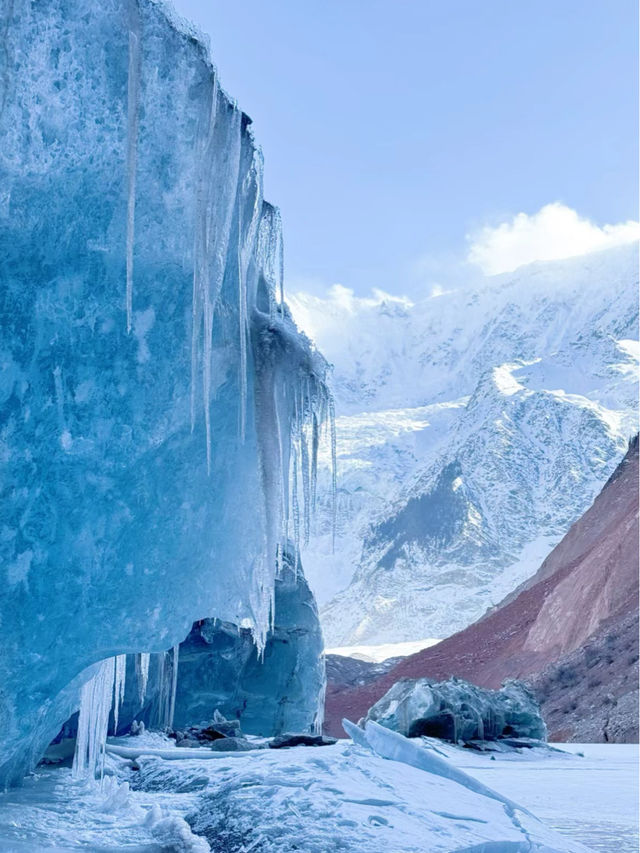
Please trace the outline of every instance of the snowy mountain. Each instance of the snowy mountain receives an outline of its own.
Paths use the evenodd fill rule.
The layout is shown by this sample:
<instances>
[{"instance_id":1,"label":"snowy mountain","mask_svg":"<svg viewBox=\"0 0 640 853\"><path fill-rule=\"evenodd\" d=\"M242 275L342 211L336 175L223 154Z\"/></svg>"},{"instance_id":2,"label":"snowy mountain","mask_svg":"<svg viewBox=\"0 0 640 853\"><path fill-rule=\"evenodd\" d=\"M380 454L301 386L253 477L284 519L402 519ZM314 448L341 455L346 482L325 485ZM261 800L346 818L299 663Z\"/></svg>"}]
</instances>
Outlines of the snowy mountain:
<instances>
[{"instance_id":1,"label":"snowy mountain","mask_svg":"<svg viewBox=\"0 0 640 853\"><path fill-rule=\"evenodd\" d=\"M633 244L564 261L536 264L415 303L382 295L359 300L343 288L334 288L326 300L299 294L290 300L295 316L334 365L338 438L338 524L335 551L331 549L328 474L321 471L321 512L304 561L320 602L327 646L390 642L448 635L472 622L530 575L592 501L625 452L628 437L634 432L637 397L637 249Z\"/></svg>"},{"instance_id":2,"label":"snowy mountain","mask_svg":"<svg viewBox=\"0 0 640 853\"><path fill-rule=\"evenodd\" d=\"M454 676L495 690L508 678L524 679L534 689L552 740L581 742L638 742L638 439L636 435L626 455L586 513L577 520L534 575L486 617L434 646L391 663L375 664L329 655L325 731L340 734L342 718L361 718L395 684L406 679L429 678L439 682Z\"/></svg>"}]
</instances>

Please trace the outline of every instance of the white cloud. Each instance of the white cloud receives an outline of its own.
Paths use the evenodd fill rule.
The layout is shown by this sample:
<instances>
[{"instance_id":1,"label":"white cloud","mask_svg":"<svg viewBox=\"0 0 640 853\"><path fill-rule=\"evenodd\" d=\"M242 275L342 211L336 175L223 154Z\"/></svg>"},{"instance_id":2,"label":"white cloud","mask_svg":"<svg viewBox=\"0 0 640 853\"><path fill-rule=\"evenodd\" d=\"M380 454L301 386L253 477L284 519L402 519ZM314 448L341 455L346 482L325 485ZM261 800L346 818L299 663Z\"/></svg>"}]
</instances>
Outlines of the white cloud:
<instances>
[{"instance_id":1,"label":"white cloud","mask_svg":"<svg viewBox=\"0 0 640 853\"><path fill-rule=\"evenodd\" d=\"M567 206L557 202L545 206L533 215L519 213L512 220L493 227L487 226L467 238L470 242L468 260L477 265L488 275L509 272L523 265L538 261L558 260L640 240L640 223L633 221L600 227Z\"/></svg>"},{"instance_id":2,"label":"white cloud","mask_svg":"<svg viewBox=\"0 0 640 853\"><path fill-rule=\"evenodd\" d=\"M308 336L317 343L323 343L334 335L342 335L349 323L369 312L377 312L384 306L401 310L410 308L413 304L408 297L393 295L379 289L373 289L371 296L361 297L356 296L353 290L340 284L334 284L325 291L322 297L302 291L286 294L286 300L299 327L303 329Z\"/></svg>"}]
</instances>

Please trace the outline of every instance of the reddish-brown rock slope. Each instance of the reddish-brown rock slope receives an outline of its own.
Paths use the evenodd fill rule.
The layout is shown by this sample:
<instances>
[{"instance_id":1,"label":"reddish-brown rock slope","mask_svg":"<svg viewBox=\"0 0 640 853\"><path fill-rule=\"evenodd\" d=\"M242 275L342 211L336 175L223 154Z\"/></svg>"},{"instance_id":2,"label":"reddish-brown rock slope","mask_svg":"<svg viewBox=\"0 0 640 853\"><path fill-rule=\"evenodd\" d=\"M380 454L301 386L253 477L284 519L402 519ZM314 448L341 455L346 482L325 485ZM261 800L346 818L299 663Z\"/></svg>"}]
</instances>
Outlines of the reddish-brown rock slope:
<instances>
[{"instance_id":1,"label":"reddish-brown rock slope","mask_svg":"<svg viewBox=\"0 0 640 853\"><path fill-rule=\"evenodd\" d=\"M430 648L404 659L378 680L357 688L335 683L328 684L325 727L329 733L344 737L339 721L345 716L356 721L401 677L422 677L445 679L454 674L481 686L497 688L508 677L525 678L538 687L552 738L577 739L582 732L589 740L629 740L637 737L637 720L630 722L637 699L638 530L638 440L636 436L624 458L589 510L577 521L531 579L475 624ZM587 705L595 687L589 688L593 668L598 668L597 680L603 706L594 725L581 724L581 714L594 716L597 711ZM619 706L625 708L625 722L610 723L610 710ZM572 684L567 684L566 667L573 672ZM618 732L608 736L607 725Z\"/></svg>"}]
</instances>

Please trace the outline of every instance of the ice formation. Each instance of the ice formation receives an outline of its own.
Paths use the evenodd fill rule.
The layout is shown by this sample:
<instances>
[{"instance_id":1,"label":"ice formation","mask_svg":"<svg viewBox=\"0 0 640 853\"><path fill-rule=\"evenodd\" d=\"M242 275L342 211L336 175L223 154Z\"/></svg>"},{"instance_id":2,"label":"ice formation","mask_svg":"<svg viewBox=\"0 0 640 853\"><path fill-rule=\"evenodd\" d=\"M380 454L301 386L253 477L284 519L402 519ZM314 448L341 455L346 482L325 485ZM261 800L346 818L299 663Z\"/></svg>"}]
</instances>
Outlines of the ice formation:
<instances>
[{"instance_id":1,"label":"ice formation","mask_svg":"<svg viewBox=\"0 0 640 853\"><path fill-rule=\"evenodd\" d=\"M368 711L365 722L373 721L406 737L430 736L453 742L476 740L493 740L503 737L520 737L546 740L546 728L537 701L525 685L515 680L509 681L499 690L482 689L464 680L453 678L446 682L435 682L426 678L398 680Z\"/></svg>"},{"instance_id":2,"label":"ice formation","mask_svg":"<svg viewBox=\"0 0 640 853\"><path fill-rule=\"evenodd\" d=\"M275 583L274 624L267 635L264 651L259 653L248 632L218 620L206 620L196 625L181 646L173 728L209 721L217 708L227 719L239 719L244 733L267 736L290 732L322 732L325 685L324 645L315 601L296 558L294 548L284 551L283 565Z\"/></svg>"},{"instance_id":3,"label":"ice formation","mask_svg":"<svg viewBox=\"0 0 640 853\"><path fill-rule=\"evenodd\" d=\"M326 364L298 332L283 302L282 237L279 213L262 198L262 161L247 118L221 89L204 44L154 0L114 0L104 5L75 0L16 1L2 8L0 199L0 289L3 332L0 357L1 476L4 485L0 553L5 572L0 599L2 641L0 710L6 743L0 763L0 786L19 781L78 703L80 687L103 669L95 664L126 653L160 653L182 641L195 620L212 616L249 627L262 647L271 616L276 557L292 523L291 458L309 481L314 475L317 440L308 454L301 451L302 436L316 436L329 420L331 405L324 381ZM139 658L140 692L145 690L147 658ZM301 490L305 518L311 495Z\"/></svg>"},{"instance_id":4,"label":"ice formation","mask_svg":"<svg viewBox=\"0 0 640 853\"><path fill-rule=\"evenodd\" d=\"M73 769L74 775L81 778L95 771L99 760L104 754L110 710L112 706L114 686L116 682L115 669L117 659L112 658L102 662L97 673L84 684L81 691L78 727ZM118 708L116 699L113 708Z\"/></svg>"},{"instance_id":5,"label":"ice formation","mask_svg":"<svg viewBox=\"0 0 640 853\"><path fill-rule=\"evenodd\" d=\"M249 630L215 619L197 621L188 636L180 645L177 660L174 652L152 655L143 693L135 676L140 666L137 656L129 656L126 697L118 718L112 724L121 734L128 731L133 720L143 721L148 729L171 727L178 729L211 721L217 710L228 720L239 720L243 733L270 736L291 732L321 733L326 679L322 637L316 604L300 566L296 569L292 544L284 552L282 568L275 582L274 625L268 632L263 652L259 653ZM66 726L66 737L73 733L73 728Z\"/></svg>"}]
</instances>

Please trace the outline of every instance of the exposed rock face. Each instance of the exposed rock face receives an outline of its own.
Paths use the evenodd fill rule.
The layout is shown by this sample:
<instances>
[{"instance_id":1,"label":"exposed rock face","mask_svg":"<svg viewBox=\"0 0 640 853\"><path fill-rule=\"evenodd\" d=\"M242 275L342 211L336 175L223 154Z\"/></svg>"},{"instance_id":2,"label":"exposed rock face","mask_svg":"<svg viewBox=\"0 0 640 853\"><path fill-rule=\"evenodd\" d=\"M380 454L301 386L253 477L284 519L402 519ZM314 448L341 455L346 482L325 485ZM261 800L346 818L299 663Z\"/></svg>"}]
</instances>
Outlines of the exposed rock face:
<instances>
[{"instance_id":1,"label":"exposed rock face","mask_svg":"<svg viewBox=\"0 0 640 853\"><path fill-rule=\"evenodd\" d=\"M329 684L327 695L327 731L339 734L341 717L358 718L399 678L427 677L440 680L455 675L482 686L497 688L505 678L525 678L533 684L548 722L550 739L637 740L637 676L638 552L638 438L588 511L571 528L534 577L480 621L437 645L405 659L377 681L355 688Z\"/></svg>"},{"instance_id":2,"label":"exposed rock face","mask_svg":"<svg viewBox=\"0 0 640 853\"><path fill-rule=\"evenodd\" d=\"M351 687L363 685L376 680L386 673L404 658L401 656L387 659L380 663L334 654L326 654L325 659L326 663L327 683L333 686Z\"/></svg>"},{"instance_id":3,"label":"exposed rock face","mask_svg":"<svg viewBox=\"0 0 640 853\"><path fill-rule=\"evenodd\" d=\"M387 692L367 713L365 721L372 720L407 737L430 736L453 742L476 740L496 740L503 737L520 737L546 740L547 731L541 716L539 706L531 692L521 682L511 681L500 690L487 690L457 679L437 683L425 678L417 679L403 679L395 683Z\"/></svg>"},{"instance_id":4,"label":"exposed rock face","mask_svg":"<svg viewBox=\"0 0 640 853\"><path fill-rule=\"evenodd\" d=\"M638 742L638 720L639 712L637 671L638 661L638 612L607 623L580 648L564 657L530 679L531 685L542 707L544 717L554 739L560 741L634 743Z\"/></svg>"}]
</instances>

